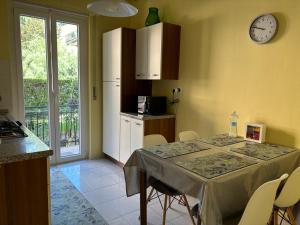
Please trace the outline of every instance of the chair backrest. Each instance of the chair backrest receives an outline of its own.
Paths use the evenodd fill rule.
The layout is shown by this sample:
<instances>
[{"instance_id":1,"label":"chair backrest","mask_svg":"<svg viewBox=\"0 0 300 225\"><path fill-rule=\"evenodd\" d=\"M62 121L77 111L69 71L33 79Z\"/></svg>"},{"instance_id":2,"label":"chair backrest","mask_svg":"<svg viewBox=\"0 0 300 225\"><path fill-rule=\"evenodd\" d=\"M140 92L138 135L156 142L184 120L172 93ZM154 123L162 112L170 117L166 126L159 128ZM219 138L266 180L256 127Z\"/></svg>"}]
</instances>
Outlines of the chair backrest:
<instances>
[{"instance_id":1,"label":"chair backrest","mask_svg":"<svg viewBox=\"0 0 300 225\"><path fill-rule=\"evenodd\" d=\"M266 183L260 186L254 193L251 197L247 205L245 210L239 223L239 225L266 225L268 222L272 212L275 199L277 190L279 185L282 181L288 177L288 174L283 174L280 178Z\"/></svg>"},{"instance_id":2,"label":"chair backrest","mask_svg":"<svg viewBox=\"0 0 300 225\"><path fill-rule=\"evenodd\" d=\"M144 136L144 142L143 147L150 147L155 145L166 144L168 143L164 136L159 134L150 134L152 135L148 135Z\"/></svg>"},{"instance_id":3,"label":"chair backrest","mask_svg":"<svg viewBox=\"0 0 300 225\"><path fill-rule=\"evenodd\" d=\"M179 137L180 141L186 141L195 139L199 138L199 135L194 131L183 131L179 133Z\"/></svg>"},{"instance_id":4,"label":"chair backrest","mask_svg":"<svg viewBox=\"0 0 300 225\"><path fill-rule=\"evenodd\" d=\"M275 205L282 208L290 207L296 204L300 199L300 186L299 188L300 182L300 168L299 166L296 170L295 169L291 175L290 175L278 197L275 201Z\"/></svg>"}]
</instances>

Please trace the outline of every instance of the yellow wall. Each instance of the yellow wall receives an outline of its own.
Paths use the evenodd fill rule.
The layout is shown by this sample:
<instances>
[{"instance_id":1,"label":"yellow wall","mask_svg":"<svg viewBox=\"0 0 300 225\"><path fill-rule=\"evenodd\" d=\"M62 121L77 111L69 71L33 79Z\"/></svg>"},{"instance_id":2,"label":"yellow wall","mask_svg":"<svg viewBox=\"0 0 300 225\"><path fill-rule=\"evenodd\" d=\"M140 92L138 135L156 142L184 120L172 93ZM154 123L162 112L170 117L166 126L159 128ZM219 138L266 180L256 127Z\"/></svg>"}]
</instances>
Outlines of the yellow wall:
<instances>
[{"instance_id":1,"label":"yellow wall","mask_svg":"<svg viewBox=\"0 0 300 225\"><path fill-rule=\"evenodd\" d=\"M228 131L228 117L235 109L240 116L239 125L239 133L243 134L245 121L264 122L267 126L267 140L274 143L300 147L300 65L299 61L300 43L300 1L296 0L225 0L163 0L159 1L150 0L146 2L139 1L140 13L138 17L131 19L130 27L142 27L147 13L147 8L151 6L159 6L162 21L178 24L182 25L181 46L180 73L179 81L155 81L153 87L154 94L161 95L169 95L173 87L178 87L182 88L181 102L177 105L177 132L184 130L196 130L201 136L205 136ZM255 16L266 12L275 14L279 20L279 31L276 37L271 43L263 45L254 44L250 39L247 32L251 21Z\"/></svg>"},{"instance_id":2,"label":"yellow wall","mask_svg":"<svg viewBox=\"0 0 300 225\"><path fill-rule=\"evenodd\" d=\"M0 94L2 101L0 101L0 108L3 108L11 110L12 108L12 93L10 87L12 84L10 74L10 52L9 45L8 45L10 37L9 32L7 32L9 28L9 21L8 17L9 13L9 5L7 0L0 0Z\"/></svg>"},{"instance_id":3,"label":"yellow wall","mask_svg":"<svg viewBox=\"0 0 300 225\"><path fill-rule=\"evenodd\" d=\"M7 1L5 0L1 0L0 3L0 26L1 30L0 34L0 60L8 60L9 56L9 50L8 45L5 45L5 43L8 43L9 37L8 33L3 31L9 30L8 29L8 8Z\"/></svg>"}]
</instances>

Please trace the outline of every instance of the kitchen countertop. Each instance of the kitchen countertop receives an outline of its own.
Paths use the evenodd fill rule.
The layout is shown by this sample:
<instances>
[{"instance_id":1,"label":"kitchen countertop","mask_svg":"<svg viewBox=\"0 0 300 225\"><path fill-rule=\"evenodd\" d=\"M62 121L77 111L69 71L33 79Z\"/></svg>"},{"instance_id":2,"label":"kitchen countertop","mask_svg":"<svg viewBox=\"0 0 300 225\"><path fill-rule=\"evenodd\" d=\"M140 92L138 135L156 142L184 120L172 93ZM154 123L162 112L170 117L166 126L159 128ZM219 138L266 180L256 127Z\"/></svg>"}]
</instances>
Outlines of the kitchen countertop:
<instances>
[{"instance_id":1,"label":"kitchen countertop","mask_svg":"<svg viewBox=\"0 0 300 225\"><path fill-rule=\"evenodd\" d=\"M26 128L22 128L28 136L29 137L19 138L15 138L1 139L0 148L0 165L15 162L33 159L47 157L53 154L53 150L52 150L37 137L31 132Z\"/></svg>"},{"instance_id":2,"label":"kitchen countertop","mask_svg":"<svg viewBox=\"0 0 300 225\"><path fill-rule=\"evenodd\" d=\"M125 113L121 112L120 115L127 116L135 119L144 120L151 120L160 119L175 118L175 115L170 114L158 115L149 115L134 113Z\"/></svg>"}]
</instances>

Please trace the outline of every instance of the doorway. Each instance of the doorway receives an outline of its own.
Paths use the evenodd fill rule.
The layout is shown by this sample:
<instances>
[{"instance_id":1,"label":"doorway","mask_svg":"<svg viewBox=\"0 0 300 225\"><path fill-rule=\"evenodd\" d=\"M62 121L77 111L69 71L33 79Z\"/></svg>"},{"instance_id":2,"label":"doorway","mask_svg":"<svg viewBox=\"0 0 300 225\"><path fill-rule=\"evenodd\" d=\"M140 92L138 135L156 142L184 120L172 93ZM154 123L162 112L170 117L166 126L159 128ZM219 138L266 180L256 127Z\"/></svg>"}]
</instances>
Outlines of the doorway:
<instances>
[{"instance_id":1,"label":"doorway","mask_svg":"<svg viewBox=\"0 0 300 225\"><path fill-rule=\"evenodd\" d=\"M17 63L18 71L20 107L23 115L23 121L27 127L31 131L54 150L54 154L51 158L51 163L57 163L85 158L86 157L87 129L86 119L87 101L87 59L87 17L41 7L30 6L21 4L14 7L14 14L16 29Z\"/></svg>"}]
</instances>

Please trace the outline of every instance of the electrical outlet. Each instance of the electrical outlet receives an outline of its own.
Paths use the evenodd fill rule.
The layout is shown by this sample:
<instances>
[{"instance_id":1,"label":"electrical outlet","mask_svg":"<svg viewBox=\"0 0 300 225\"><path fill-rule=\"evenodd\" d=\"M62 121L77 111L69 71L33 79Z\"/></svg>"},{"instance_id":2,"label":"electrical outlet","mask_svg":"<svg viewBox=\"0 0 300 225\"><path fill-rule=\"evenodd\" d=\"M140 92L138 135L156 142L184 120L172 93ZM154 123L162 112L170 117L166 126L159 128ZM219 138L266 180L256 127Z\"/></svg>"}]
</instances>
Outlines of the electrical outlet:
<instances>
[{"instance_id":1,"label":"electrical outlet","mask_svg":"<svg viewBox=\"0 0 300 225\"><path fill-rule=\"evenodd\" d=\"M170 104L174 104L179 103L179 97L181 90L181 88L177 87L178 88L173 88L172 93L172 101L171 99Z\"/></svg>"},{"instance_id":2,"label":"electrical outlet","mask_svg":"<svg viewBox=\"0 0 300 225\"><path fill-rule=\"evenodd\" d=\"M0 96L0 103L2 100L2 96Z\"/></svg>"},{"instance_id":3,"label":"electrical outlet","mask_svg":"<svg viewBox=\"0 0 300 225\"><path fill-rule=\"evenodd\" d=\"M178 87L173 89L173 94L175 94L175 95L180 93L181 92L181 88Z\"/></svg>"}]
</instances>

